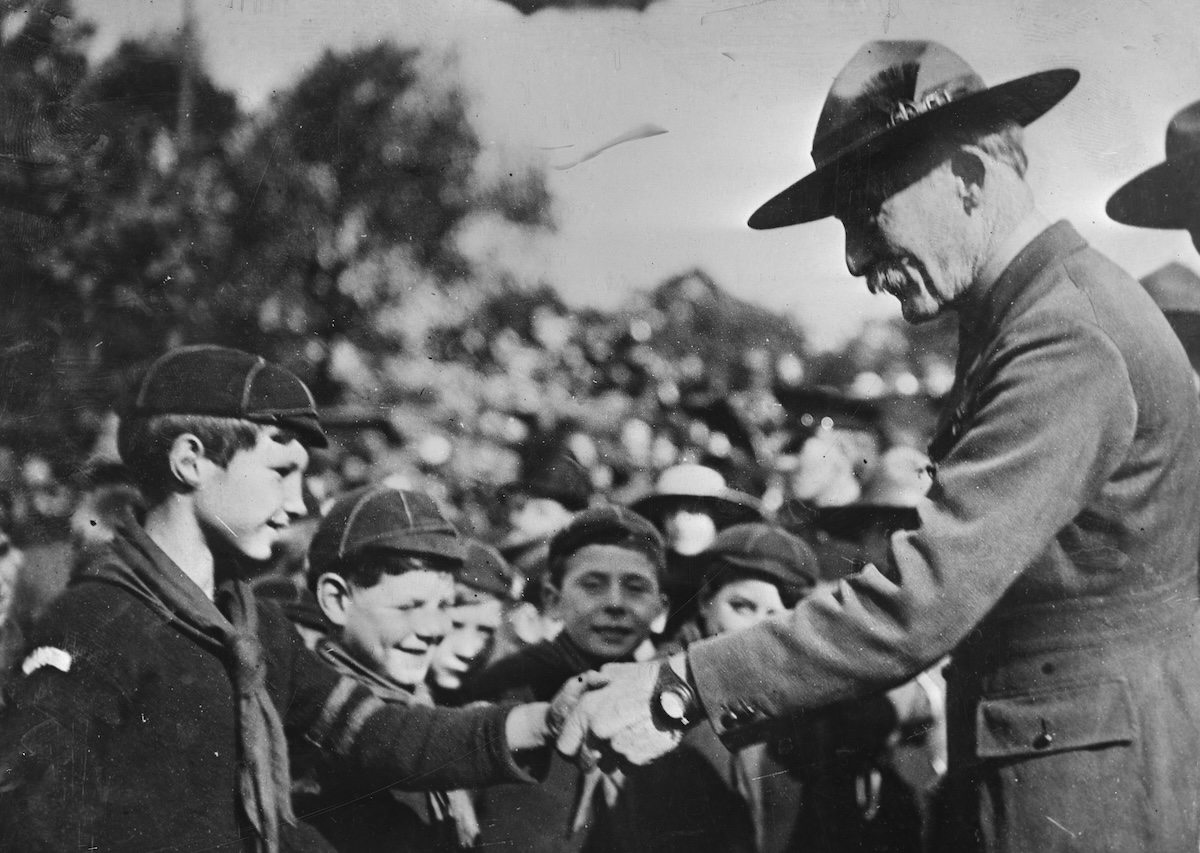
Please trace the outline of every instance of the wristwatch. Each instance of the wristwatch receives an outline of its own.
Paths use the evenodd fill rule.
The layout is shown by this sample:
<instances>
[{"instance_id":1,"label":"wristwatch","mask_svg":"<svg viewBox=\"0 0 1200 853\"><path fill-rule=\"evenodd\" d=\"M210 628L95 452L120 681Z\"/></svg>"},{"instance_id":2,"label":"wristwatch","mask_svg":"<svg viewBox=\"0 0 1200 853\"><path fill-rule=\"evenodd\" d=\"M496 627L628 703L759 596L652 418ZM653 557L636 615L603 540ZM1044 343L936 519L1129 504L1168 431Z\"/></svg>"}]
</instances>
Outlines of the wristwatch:
<instances>
[{"instance_id":1,"label":"wristwatch","mask_svg":"<svg viewBox=\"0 0 1200 853\"><path fill-rule=\"evenodd\" d=\"M695 690L687 681L678 675L668 661L662 662L651 701L652 712L658 725L667 730L683 731L698 722L701 710L699 700Z\"/></svg>"}]
</instances>

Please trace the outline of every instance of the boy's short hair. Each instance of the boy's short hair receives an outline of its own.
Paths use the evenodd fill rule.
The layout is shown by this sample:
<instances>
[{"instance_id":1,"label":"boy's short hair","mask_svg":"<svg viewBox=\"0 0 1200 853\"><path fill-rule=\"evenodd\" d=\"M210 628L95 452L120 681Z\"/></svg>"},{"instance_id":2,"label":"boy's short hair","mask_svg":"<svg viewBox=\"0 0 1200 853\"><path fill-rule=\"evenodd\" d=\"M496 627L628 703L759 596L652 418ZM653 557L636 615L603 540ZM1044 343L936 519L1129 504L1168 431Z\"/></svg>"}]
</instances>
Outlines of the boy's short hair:
<instances>
[{"instance_id":1,"label":"boy's short hair","mask_svg":"<svg viewBox=\"0 0 1200 853\"><path fill-rule=\"evenodd\" d=\"M327 443L311 393L301 380L286 369L249 353L212 344L175 348L154 361L141 376L122 407L117 446L134 482L154 499L170 491L171 479L166 463L166 456L177 436L191 432L204 444L206 456L224 468L238 451L255 447L264 426L278 426L284 434L278 440L296 439L307 446L324 447Z\"/></svg>"},{"instance_id":2,"label":"boy's short hair","mask_svg":"<svg viewBox=\"0 0 1200 853\"><path fill-rule=\"evenodd\" d=\"M321 574L335 573L351 584L363 588L375 586L383 575L424 568L453 572L462 565L464 552L462 540L432 497L424 493L381 485L359 488L336 500L319 525L309 548L308 584L314 590Z\"/></svg>"},{"instance_id":3,"label":"boy's short hair","mask_svg":"<svg viewBox=\"0 0 1200 853\"><path fill-rule=\"evenodd\" d=\"M710 599L726 584L748 578L762 580L775 585L785 606L791 608L815 586L820 574L818 558L806 542L779 527L763 523L750 523L730 527L720 533L704 554L705 566L702 598Z\"/></svg>"},{"instance_id":4,"label":"boy's short hair","mask_svg":"<svg viewBox=\"0 0 1200 853\"><path fill-rule=\"evenodd\" d=\"M560 587L564 577L567 560L576 552L589 545L609 545L624 548L645 555L653 565L660 582L665 568L665 545L661 535L650 521L630 509L614 505L606 505L584 511L575 516L570 523L555 535L550 542L547 566L547 579L554 587Z\"/></svg>"}]
</instances>

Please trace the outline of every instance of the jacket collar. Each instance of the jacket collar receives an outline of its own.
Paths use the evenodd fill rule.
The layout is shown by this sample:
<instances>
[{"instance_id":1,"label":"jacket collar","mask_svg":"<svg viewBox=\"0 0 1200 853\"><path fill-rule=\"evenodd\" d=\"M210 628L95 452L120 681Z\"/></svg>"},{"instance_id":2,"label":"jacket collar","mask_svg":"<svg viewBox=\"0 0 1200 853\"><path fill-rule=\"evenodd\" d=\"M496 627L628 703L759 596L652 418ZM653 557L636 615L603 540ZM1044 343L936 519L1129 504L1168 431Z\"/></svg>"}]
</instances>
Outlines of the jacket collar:
<instances>
[{"instance_id":1,"label":"jacket collar","mask_svg":"<svg viewBox=\"0 0 1200 853\"><path fill-rule=\"evenodd\" d=\"M1041 272L1057 261L1084 248L1087 244L1070 223L1060 220L1041 231L1016 254L991 286L980 288L974 298L967 300L960 310L960 340L965 350L973 342L981 343L991 338L994 331L1001 326L1008 316L1036 297L1035 288L1029 287Z\"/></svg>"}]
</instances>

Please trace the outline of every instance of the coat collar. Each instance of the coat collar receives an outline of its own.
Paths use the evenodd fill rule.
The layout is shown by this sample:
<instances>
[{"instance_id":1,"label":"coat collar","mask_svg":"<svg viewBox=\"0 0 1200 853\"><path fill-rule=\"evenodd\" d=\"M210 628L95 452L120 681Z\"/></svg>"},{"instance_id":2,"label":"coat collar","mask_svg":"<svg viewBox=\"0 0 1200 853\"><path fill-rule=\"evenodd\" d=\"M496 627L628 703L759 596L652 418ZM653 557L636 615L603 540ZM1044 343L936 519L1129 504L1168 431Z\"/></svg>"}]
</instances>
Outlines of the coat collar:
<instances>
[{"instance_id":1,"label":"coat collar","mask_svg":"<svg viewBox=\"0 0 1200 853\"><path fill-rule=\"evenodd\" d=\"M960 340L965 350L973 343L982 343L989 340L1009 315L1019 310L1037 296L1036 289L1030 286L1042 271L1057 261L1084 248L1087 244L1070 223L1060 220L1043 230L1019 251L992 285L981 290L977 296L962 306L960 317Z\"/></svg>"}]
</instances>

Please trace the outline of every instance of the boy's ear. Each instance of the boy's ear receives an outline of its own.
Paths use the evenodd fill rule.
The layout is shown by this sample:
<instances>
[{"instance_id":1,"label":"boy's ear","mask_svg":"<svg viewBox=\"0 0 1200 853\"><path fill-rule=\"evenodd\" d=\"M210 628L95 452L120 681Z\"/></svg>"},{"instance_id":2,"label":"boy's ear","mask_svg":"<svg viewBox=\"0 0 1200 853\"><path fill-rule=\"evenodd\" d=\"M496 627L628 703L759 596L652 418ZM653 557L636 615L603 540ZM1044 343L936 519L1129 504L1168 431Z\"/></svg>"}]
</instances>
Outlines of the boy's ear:
<instances>
[{"instance_id":1,"label":"boy's ear","mask_svg":"<svg viewBox=\"0 0 1200 853\"><path fill-rule=\"evenodd\" d=\"M351 592L348 583L338 574L331 572L321 574L317 581L315 592L317 601L321 609L330 622L339 627L345 627L348 618L347 611Z\"/></svg>"},{"instance_id":2,"label":"boy's ear","mask_svg":"<svg viewBox=\"0 0 1200 853\"><path fill-rule=\"evenodd\" d=\"M181 484L192 490L198 488L201 482L200 464L205 458L205 449L202 442L192 433L182 433L174 439L168 454L168 462L172 476Z\"/></svg>"},{"instance_id":3,"label":"boy's ear","mask_svg":"<svg viewBox=\"0 0 1200 853\"><path fill-rule=\"evenodd\" d=\"M656 635L660 635L666 630L669 611L669 598L664 594L660 593L660 608L659 613L651 623L650 628L651 632Z\"/></svg>"}]
</instances>

